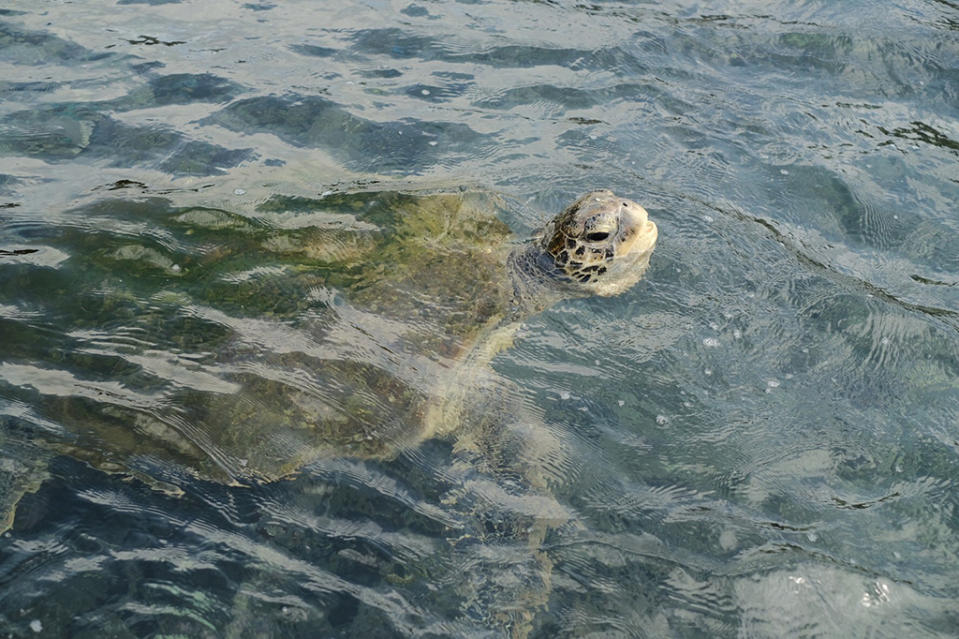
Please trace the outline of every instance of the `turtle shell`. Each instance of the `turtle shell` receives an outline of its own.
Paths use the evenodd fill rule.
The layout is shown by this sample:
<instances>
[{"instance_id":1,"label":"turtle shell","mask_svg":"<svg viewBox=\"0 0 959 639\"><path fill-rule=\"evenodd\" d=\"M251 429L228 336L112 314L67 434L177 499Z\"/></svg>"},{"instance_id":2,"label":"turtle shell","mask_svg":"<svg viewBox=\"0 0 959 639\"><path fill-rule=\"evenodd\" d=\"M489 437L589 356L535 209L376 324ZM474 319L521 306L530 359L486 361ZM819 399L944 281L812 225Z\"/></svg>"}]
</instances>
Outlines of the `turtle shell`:
<instances>
[{"instance_id":1,"label":"turtle shell","mask_svg":"<svg viewBox=\"0 0 959 639\"><path fill-rule=\"evenodd\" d=\"M96 248L74 253L91 280L110 282L95 309L75 318L74 334L86 334L86 346L71 356L70 371L49 371L49 384L35 374L22 399L71 432L58 446L101 467L149 474L154 464L172 462L204 478L226 481L279 478L320 456L390 457L438 429L422 422L441 379L459 366L482 333L501 319L513 293L506 267L512 233L497 216L501 204L494 195L480 191L414 193L365 191L333 194L320 198L270 196L250 216L207 208L178 208L162 198L125 203L127 207L145 209L165 241L107 235ZM96 212L117 211L125 202L111 201ZM64 238L66 244L88 238ZM64 391L70 385L87 390Z\"/></svg>"}]
</instances>

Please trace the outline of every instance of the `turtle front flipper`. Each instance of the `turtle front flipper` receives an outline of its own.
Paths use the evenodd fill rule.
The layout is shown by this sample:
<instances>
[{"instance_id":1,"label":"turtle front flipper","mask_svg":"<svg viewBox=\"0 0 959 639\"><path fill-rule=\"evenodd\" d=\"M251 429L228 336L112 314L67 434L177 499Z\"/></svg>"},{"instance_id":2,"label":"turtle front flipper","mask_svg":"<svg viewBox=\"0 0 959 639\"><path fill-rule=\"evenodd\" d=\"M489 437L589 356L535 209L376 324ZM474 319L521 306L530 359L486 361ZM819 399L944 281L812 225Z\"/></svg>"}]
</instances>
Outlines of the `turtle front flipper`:
<instances>
[{"instance_id":1,"label":"turtle front flipper","mask_svg":"<svg viewBox=\"0 0 959 639\"><path fill-rule=\"evenodd\" d=\"M548 548L558 534L570 526L578 526L575 512L555 498L555 490L574 466L560 437L523 398L523 392L517 385L485 367L458 371L463 378L452 387L469 389L467 394L451 396L454 405L433 413L460 422L453 444L454 462L446 478L456 480L444 501L472 524L451 541L457 557L454 565L460 567L457 582L464 615L515 639L525 638L543 625L553 590L553 561Z\"/></svg>"}]
</instances>

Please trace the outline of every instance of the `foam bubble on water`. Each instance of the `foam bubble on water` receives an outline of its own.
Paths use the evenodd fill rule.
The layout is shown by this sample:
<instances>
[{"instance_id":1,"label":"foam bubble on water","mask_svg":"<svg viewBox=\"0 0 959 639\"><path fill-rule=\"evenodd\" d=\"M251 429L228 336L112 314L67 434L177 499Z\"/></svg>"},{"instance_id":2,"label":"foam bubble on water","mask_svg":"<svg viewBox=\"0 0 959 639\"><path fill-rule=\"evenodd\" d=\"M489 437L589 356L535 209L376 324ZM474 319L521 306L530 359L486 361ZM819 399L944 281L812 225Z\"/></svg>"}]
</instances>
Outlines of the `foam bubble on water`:
<instances>
[{"instance_id":1,"label":"foam bubble on water","mask_svg":"<svg viewBox=\"0 0 959 639\"><path fill-rule=\"evenodd\" d=\"M742 338L742 334L741 330L737 329L734 329L733 334L734 339L738 339L737 340Z\"/></svg>"},{"instance_id":2,"label":"foam bubble on water","mask_svg":"<svg viewBox=\"0 0 959 639\"><path fill-rule=\"evenodd\" d=\"M781 383L776 379L771 379L767 381L767 387L770 388L775 388L779 387Z\"/></svg>"},{"instance_id":3,"label":"foam bubble on water","mask_svg":"<svg viewBox=\"0 0 959 639\"><path fill-rule=\"evenodd\" d=\"M559 393L560 399L564 400L569 400L571 396L569 392L565 391L562 391Z\"/></svg>"},{"instance_id":4,"label":"foam bubble on water","mask_svg":"<svg viewBox=\"0 0 959 639\"><path fill-rule=\"evenodd\" d=\"M720 341L713 337L703 338L702 342L704 346L712 348L719 347L720 345Z\"/></svg>"},{"instance_id":5,"label":"foam bubble on water","mask_svg":"<svg viewBox=\"0 0 959 639\"><path fill-rule=\"evenodd\" d=\"M35 619L30 622L29 626L32 631L36 633L42 632L43 628L42 622L38 619Z\"/></svg>"},{"instance_id":6,"label":"foam bubble on water","mask_svg":"<svg viewBox=\"0 0 959 639\"><path fill-rule=\"evenodd\" d=\"M656 416L656 423L661 426L667 424L669 420L665 415L660 414Z\"/></svg>"},{"instance_id":7,"label":"foam bubble on water","mask_svg":"<svg viewBox=\"0 0 959 639\"><path fill-rule=\"evenodd\" d=\"M239 195L243 195L247 192L244 189L240 188L235 188L233 192L235 196L236 195L241 196Z\"/></svg>"},{"instance_id":8,"label":"foam bubble on water","mask_svg":"<svg viewBox=\"0 0 959 639\"><path fill-rule=\"evenodd\" d=\"M816 533L809 531L806 536L809 541L813 542L817 541L818 537Z\"/></svg>"}]
</instances>

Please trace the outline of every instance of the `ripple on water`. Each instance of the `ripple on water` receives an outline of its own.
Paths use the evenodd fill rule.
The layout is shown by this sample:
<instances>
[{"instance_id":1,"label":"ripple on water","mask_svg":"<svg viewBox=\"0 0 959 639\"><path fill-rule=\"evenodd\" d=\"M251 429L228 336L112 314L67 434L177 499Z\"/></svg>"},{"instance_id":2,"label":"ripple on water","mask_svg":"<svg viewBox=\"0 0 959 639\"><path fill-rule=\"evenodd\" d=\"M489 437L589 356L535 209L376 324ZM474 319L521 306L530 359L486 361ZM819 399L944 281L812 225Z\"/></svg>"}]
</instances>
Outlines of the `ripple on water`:
<instances>
[{"instance_id":1,"label":"ripple on water","mask_svg":"<svg viewBox=\"0 0 959 639\"><path fill-rule=\"evenodd\" d=\"M957 626L956 455L959 268L956 215L957 19L950 2L804 2L635 5L515 2L409 4L397 16L372 5L207 2L204 13L184 14L185 3L153 1L53 5L0 12L0 83L6 100L0 130L0 507L19 506L0 547L0 624L16 635L78 636L494 636L535 608L532 636L951 636ZM436 438L381 460L319 455L288 481L259 483L252 470L274 464L250 451L248 414L268 415L268 455L287 459L303 452L304 431L282 427L301 406L349 407L366 437L394 438L381 416L397 414L386 386L425 394L450 357L413 358L396 344L436 333L428 321L391 323L355 300L362 283L329 263L363 264L378 240L387 205L340 193L377 186L386 174L446 186L478 182L503 193L502 219L525 236L578 193L605 185L645 204L662 233L645 281L619 298L569 301L530 321L495 363L487 413L517 412L484 451ZM532 466L543 490L531 491L518 478Z\"/></svg>"}]
</instances>

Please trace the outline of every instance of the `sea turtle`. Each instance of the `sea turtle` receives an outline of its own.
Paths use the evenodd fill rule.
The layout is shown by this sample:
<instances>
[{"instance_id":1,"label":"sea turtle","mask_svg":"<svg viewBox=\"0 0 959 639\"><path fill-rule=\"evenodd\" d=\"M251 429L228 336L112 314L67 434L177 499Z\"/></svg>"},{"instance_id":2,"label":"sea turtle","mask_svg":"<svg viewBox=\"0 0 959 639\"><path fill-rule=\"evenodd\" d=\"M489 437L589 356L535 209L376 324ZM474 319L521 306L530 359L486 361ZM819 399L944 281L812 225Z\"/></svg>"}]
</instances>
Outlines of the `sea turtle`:
<instances>
[{"instance_id":1,"label":"sea turtle","mask_svg":"<svg viewBox=\"0 0 959 639\"><path fill-rule=\"evenodd\" d=\"M276 480L323 456L388 460L430 438L449 437L462 464L493 472L509 471L535 490L548 490L547 459L560 453L561 444L534 428L510 429L518 416L502 401L504 385L488 364L510 342L521 322L562 299L620 294L642 278L657 240L657 228L641 205L601 189L578 198L529 241L518 241L497 214L503 200L481 189L431 192L353 190L315 198L272 196L248 216L213 208L179 207L162 198L94 205L92 216L118 212L163 223L163 239L116 234L98 238L95 251L77 252L91 278L115 297L104 296L99 316L80 317L72 334L85 342L73 348L83 354L68 371L6 366L4 381L24 389L21 400L73 433L55 447L103 468L133 473L157 484L160 475L176 489L176 474L154 472L158 459L207 479L241 483ZM524 525L535 548L554 516L541 516L539 525ZM519 637L530 616L509 620ZM107 331L93 329L119 314L124 318Z\"/></svg>"},{"instance_id":2,"label":"sea turtle","mask_svg":"<svg viewBox=\"0 0 959 639\"><path fill-rule=\"evenodd\" d=\"M448 192L356 191L329 194L320 199L274 196L258 207L256 219L215 209L181 208L150 201L153 217L162 205L165 228L190 246L177 256L163 242L131 242L127 236L105 238L86 268L93 280L121 273L124 288L102 303L103 317L79 318L73 334L84 335L83 326L109 324L118 311L128 316L114 332L96 331L77 349L126 361L125 377L87 376L75 363L69 372L5 367L5 380L33 388L21 399L74 434L67 451L108 469L139 470L142 460L171 460L202 477L228 481L274 480L321 456L389 458L431 437L455 434L458 441L479 441L500 417L481 388L491 383L487 364L510 340L523 320L564 298L617 295L641 279L657 240L657 228L639 204L604 190L590 192L571 204L530 241L518 241L496 214L503 201L486 191L468 190ZM102 365L88 356L83 364Z\"/></svg>"}]
</instances>

